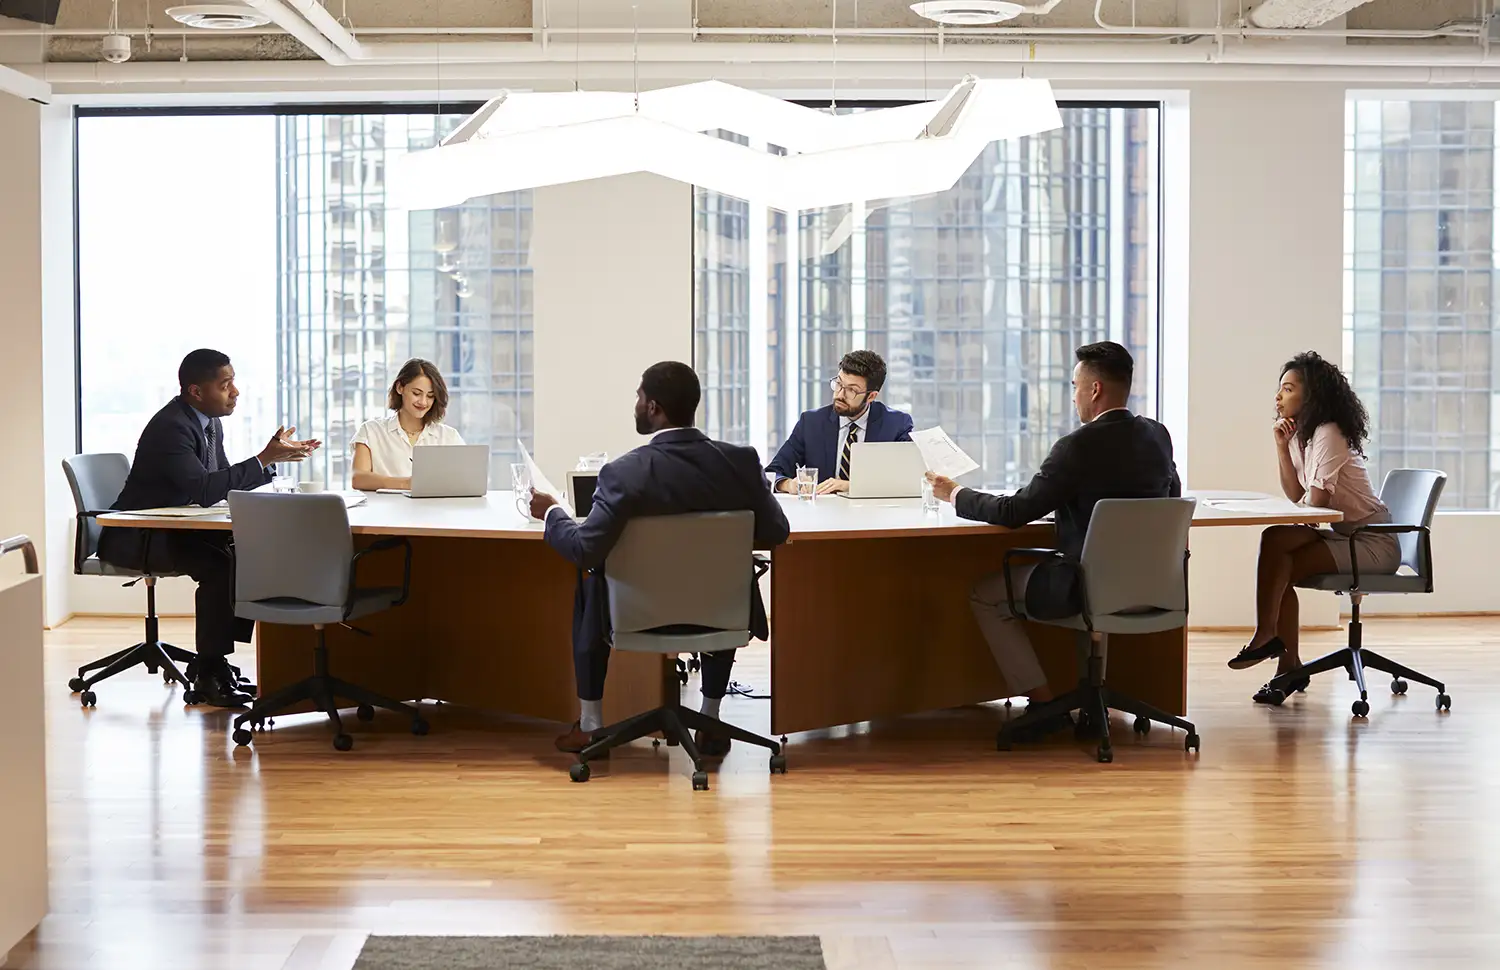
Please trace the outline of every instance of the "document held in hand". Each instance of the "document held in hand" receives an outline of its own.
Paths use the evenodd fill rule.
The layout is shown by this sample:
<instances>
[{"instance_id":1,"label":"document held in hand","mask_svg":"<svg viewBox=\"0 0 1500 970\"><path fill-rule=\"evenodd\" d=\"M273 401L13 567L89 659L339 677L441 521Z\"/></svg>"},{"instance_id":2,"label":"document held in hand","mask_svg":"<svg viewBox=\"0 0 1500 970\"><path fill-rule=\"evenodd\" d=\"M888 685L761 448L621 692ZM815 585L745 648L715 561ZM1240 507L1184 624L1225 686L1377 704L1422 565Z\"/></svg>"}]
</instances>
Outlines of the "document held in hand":
<instances>
[{"instance_id":1,"label":"document held in hand","mask_svg":"<svg viewBox=\"0 0 1500 970\"><path fill-rule=\"evenodd\" d=\"M566 494L557 490L535 462L523 443L518 439L517 444L524 461L528 469L532 490L552 496L570 517L573 516L573 510L568 506Z\"/></svg>"},{"instance_id":2,"label":"document held in hand","mask_svg":"<svg viewBox=\"0 0 1500 970\"><path fill-rule=\"evenodd\" d=\"M912 432L910 438L918 447L928 471L940 476L953 479L981 467L958 447L940 426L930 429Z\"/></svg>"}]
</instances>

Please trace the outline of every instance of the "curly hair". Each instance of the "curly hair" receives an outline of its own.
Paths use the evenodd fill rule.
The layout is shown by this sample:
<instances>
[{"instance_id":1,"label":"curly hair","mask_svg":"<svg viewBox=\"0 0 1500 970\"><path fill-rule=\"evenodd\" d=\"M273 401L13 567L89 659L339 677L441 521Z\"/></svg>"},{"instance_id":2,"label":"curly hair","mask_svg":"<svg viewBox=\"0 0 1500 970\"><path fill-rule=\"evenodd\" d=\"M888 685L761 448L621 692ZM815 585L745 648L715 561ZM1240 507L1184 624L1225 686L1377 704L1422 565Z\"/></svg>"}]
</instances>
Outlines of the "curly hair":
<instances>
[{"instance_id":1,"label":"curly hair","mask_svg":"<svg viewBox=\"0 0 1500 970\"><path fill-rule=\"evenodd\" d=\"M1295 371L1301 376L1303 385L1303 401L1301 411L1296 420L1296 436L1305 449L1319 426L1330 422L1335 423L1355 454L1363 454L1363 445L1369 435L1369 417L1366 409L1340 369L1317 353L1309 351L1299 354L1284 365L1280 373Z\"/></svg>"}]
</instances>

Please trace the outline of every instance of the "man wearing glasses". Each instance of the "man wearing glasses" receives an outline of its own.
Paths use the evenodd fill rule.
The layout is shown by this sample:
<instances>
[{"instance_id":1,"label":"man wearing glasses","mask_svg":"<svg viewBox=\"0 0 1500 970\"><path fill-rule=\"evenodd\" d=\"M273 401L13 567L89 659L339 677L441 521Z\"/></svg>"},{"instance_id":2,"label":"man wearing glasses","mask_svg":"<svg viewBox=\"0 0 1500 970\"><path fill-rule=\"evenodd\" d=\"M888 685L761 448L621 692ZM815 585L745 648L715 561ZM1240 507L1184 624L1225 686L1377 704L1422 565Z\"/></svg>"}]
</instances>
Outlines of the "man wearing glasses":
<instances>
[{"instance_id":1,"label":"man wearing glasses","mask_svg":"<svg viewBox=\"0 0 1500 970\"><path fill-rule=\"evenodd\" d=\"M861 442L909 441L913 423L909 414L891 409L877 400L886 378L887 368L883 359L872 351L861 349L845 354L839 364L837 376L829 382L834 396L831 404L802 414L788 439L767 467L767 471L776 473L776 491L791 493L795 490L795 477L799 467L817 468L819 480L818 494L845 492L849 486L849 467L852 445Z\"/></svg>"}]
</instances>

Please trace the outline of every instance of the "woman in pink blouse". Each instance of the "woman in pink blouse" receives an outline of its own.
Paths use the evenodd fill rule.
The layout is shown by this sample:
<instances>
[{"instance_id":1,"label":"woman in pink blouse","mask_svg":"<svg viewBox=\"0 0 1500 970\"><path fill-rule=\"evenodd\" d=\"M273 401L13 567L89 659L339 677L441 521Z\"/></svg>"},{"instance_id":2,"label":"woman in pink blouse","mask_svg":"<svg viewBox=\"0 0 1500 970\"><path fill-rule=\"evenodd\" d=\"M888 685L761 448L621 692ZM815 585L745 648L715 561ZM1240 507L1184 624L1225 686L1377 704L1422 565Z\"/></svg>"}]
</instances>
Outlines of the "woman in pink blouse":
<instances>
[{"instance_id":1,"label":"woman in pink blouse","mask_svg":"<svg viewBox=\"0 0 1500 970\"><path fill-rule=\"evenodd\" d=\"M1390 514L1373 489L1363 461L1363 445L1368 436L1368 413L1340 370L1315 352L1302 353L1283 366L1276 402L1277 419L1272 425L1282 490L1291 501L1342 512L1344 518L1330 530L1304 526L1273 526L1262 534L1257 570L1257 628L1248 645L1228 662L1231 668L1244 669L1272 657L1279 657L1278 675L1300 667L1298 648L1299 618L1295 582L1312 575L1351 572L1349 535L1360 526L1390 522ZM1395 536L1364 534L1354 539L1353 552L1362 574L1394 574L1401 564L1400 548ZM1257 702L1271 702L1264 688L1254 696ZM1291 688L1302 689L1306 679Z\"/></svg>"}]
</instances>

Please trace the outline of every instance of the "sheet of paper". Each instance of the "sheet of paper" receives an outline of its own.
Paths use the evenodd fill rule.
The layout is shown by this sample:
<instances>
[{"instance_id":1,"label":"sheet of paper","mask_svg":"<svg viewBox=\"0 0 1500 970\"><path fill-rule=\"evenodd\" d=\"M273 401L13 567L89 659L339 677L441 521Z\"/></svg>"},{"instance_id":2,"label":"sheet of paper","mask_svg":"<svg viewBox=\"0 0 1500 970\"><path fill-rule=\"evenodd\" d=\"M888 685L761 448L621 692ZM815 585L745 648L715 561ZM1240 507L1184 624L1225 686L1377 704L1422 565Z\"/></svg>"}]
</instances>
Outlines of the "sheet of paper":
<instances>
[{"instance_id":1,"label":"sheet of paper","mask_svg":"<svg viewBox=\"0 0 1500 970\"><path fill-rule=\"evenodd\" d=\"M574 514L572 508L568 504L566 494L558 490L550 481L535 462L523 443L517 440L517 444L524 461L528 468L533 490L552 496L571 518Z\"/></svg>"},{"instance_id":2,"label":"sheet of paper","mask_svg":"<svg viewBox=\"0 0 1500 970\"><path fill-rule=\"evenodd\" d=\"M918 447L928 471L947 478L955 479L980 467L938 426L931 429L911 432L911 439Z\"/></svg>"},{"instance_id":3,"label":"sheet of paper","mask_svg":"<svg viewBox=\"0 0 1500 970\"><path fill-rule=\"evenodd\" d=\"M185 506L181 507L167 507L116 512L111 514L130 516L167 518L184 518L226 514L227 510L224 506L207 507L195 506Z\"/></svg>"}]
</instances>

